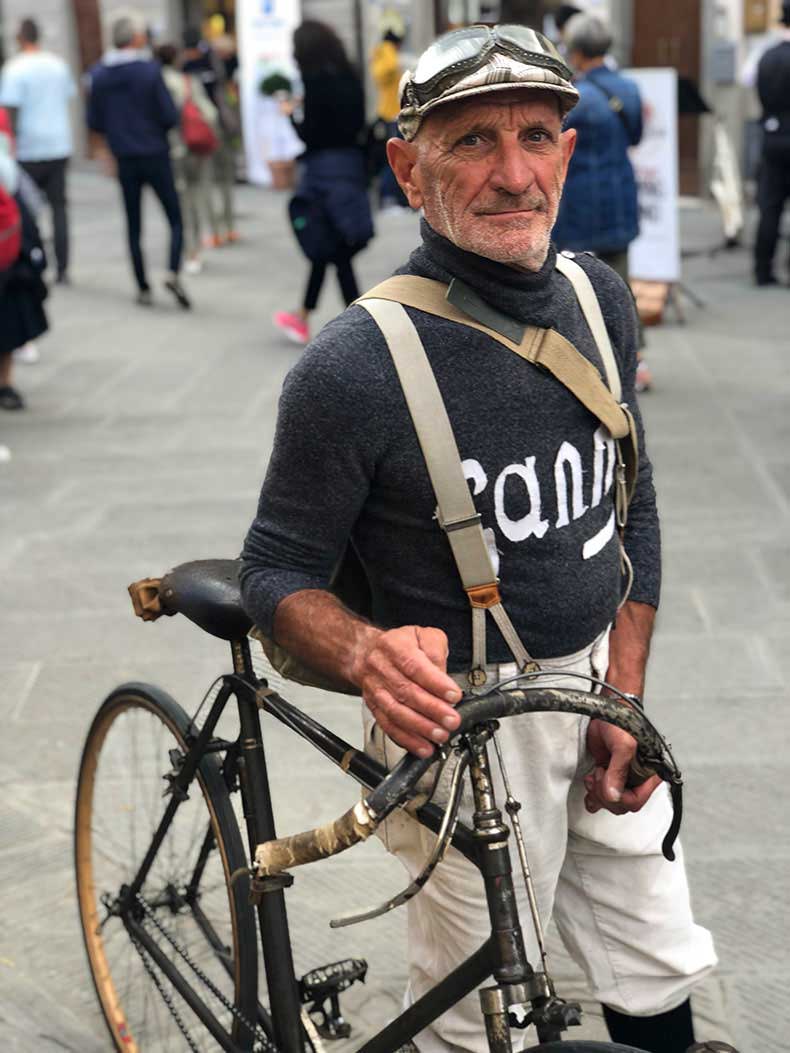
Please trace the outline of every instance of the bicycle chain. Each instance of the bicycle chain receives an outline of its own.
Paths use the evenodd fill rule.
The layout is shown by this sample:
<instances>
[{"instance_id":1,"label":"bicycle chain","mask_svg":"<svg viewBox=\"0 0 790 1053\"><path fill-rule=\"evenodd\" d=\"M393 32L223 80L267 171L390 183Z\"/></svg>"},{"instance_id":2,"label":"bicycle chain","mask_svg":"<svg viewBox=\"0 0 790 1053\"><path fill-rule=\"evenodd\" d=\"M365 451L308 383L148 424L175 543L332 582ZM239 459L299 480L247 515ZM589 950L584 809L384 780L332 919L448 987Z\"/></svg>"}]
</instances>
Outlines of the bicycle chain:
<instances>
[{"instance_id":1,"label":"bicycle chain","mask_svg":"<svg viewBox=\"0 0 790 1053\"><path fill-rule=\"evenodd\" d=\"M136 898L142 910L162 936L173 948L210 992L231 1015L243 1025L253 1037L257 1045L252 1053L278 1053L277 1048L258 1025L253 1024L216 986L192 959L189 953L169 931L162 924L139 892Z\"/></svg>"},{"instance_id":2,"label":"bicycle chain","mask_svg":"<svg viewBox=\"0 0 790 1053\"><path fill-rule=\"evenodd\" d=\"M148 974L187 1043L192 1053L202 1053L193 1040L181 1016L179 1011L170 995L165 989L156 973L155 969L143 947L135 936L129 933L133 945L139 954L144 968Z\"/></svg>"}]
</instances>

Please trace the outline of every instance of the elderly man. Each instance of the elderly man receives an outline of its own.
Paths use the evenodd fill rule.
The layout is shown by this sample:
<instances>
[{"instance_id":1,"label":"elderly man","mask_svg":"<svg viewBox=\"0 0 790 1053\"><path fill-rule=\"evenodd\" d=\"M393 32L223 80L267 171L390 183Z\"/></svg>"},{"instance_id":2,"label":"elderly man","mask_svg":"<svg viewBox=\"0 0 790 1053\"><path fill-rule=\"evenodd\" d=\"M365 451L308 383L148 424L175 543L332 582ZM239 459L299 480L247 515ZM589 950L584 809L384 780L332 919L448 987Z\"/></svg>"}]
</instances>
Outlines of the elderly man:
<instances>
[{"instance_id":1,"label":"elderly man","mask_svg":"<svg viewBox=\"0 0 790 1053\"><path fill-rule=\"evenodd\" d=\"M142 221L142 190L149 185L160 202L170 228L170 241L165 288L183 309L191 306L179 277L183 248L183 222L169 154L168 132L179 123L179 114L162 77L161 67L150 57L145 20L140 14L130 12L116 16L111 29L113 46L91 72L86 121L91 130L103 136L116 162L126 216L129 251L138 288L137 303L149 307L153 301L141 245Z\"/></svg>"},{"instance_id":2,"label":"elderly man","mask_svg":"<svg viewBox=\"0 0 790 1053\"><path fill-rule=\"evenodd\" d=\"M242 578L246 607L264 632L316 670L358 689L367 708L366 748L391 766L403 749L426 757L457 728L460 692L518 671L527 648L555 684L580 686L569 674L604 676L621 691L641 695L659 587L659 533L650 461L643 454L624 541L634 572L630 598L617 615L623 584L614 506L610 436L558 378L525 362L490 335L553 327L598 369L602 362L571 284L561 271L550 238L576 133L562 131L563 117L578 99L569 71L546 38L519 26L460 30L437 41L404 80L399 124L403 139L389 141L389 160L412 207L423 209L422 242L399 273L440 282L469 324L408 307L444 401L494 566L510 628L483 633L454 565L449 539L435 516L436 498L384 335L363 305L352 306L318 335L285 382L272 457L255 521L246 540ZM624 785L635 742L611 726L557 713L508 721L500 736L516 797L523 801L525 834L543 919L551 915L602 1004L613 1038L649 1050L682 1053L693 1040L688 998L692 985L716 962L710 935L693 923L682 864L668 864L659 852L669 804L653 780L631 790ZM430 883L409 905L410 999L418 998L479 946L491 930L478 873L452 850ZM634 392L636 320L627 286L607 267L586 254L577 260L597 294L619 368L623 394L642 432ZM472 995L416 1038L421 1053L457 1048L480 1051L486 1048L477 999ZM349 611L327 588L333 569L350 539L364 566L373 597L370 622ZM387 843L413 875L429 853L428 836L404 815L388 823Z\"/></svg>"}]
</instances>

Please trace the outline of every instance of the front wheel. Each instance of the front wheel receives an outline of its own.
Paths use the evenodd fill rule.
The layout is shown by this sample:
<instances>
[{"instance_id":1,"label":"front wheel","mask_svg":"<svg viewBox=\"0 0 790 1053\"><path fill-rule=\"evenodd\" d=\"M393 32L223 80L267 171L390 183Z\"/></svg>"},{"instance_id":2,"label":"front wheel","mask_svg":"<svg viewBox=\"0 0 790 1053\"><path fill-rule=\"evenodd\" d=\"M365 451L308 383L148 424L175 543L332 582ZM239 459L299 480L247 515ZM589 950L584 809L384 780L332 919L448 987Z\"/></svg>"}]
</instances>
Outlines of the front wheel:
<instances>
[{"instance_id":1,"label":"front wheel","mask_svg":"<svg viewBox=\"0 0 790 1053\"><path fill-rule=\"evenodd\" d=\"M168 803L167 780L187 750L189 717L166 693L142 685L125 685L115 690L102 704L89 730L79 769L75 823L76 880L81 924L93 981L116 1050L126 1053L163 1053L169 1049L212 1052L222 1047L215 1032L189 1006L183 983L187 983L218 1023L227 1045L239 1050L263 1049L268 1043L257 1025L257 950L254 914L248 899L247 859L217 757L202 757L187 798L179 805L139 893L130 905L126 891L136 875ZM147 950L135 935L140 924L156 946Z\"/></svg>"},{"instance_id":2,"label":"front wheel","mask_svg":"<svg viewBox=\"0 0 790 1053\"><path fill-rule=\"evenodd\" d=\"M618 1044L571 1040L549 1043L529 1048L525 1053L645 1053L645 1051L629 1046L625 1046Z\"/></svg>"}]
</instances>

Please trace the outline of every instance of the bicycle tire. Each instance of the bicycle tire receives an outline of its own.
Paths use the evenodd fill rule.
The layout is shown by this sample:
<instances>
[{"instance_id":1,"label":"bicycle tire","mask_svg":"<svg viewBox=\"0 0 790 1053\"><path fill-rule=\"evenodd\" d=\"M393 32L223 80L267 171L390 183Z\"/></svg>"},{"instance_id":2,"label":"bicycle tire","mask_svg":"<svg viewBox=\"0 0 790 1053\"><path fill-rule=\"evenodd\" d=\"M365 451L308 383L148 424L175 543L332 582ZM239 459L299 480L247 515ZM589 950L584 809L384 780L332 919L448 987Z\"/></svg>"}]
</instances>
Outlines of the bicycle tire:
<instances>
[{"instance_id":1,"label":"bicycle tire","mask_svg":"<svg viewBox=\"0 0 790 1053\"><path fill-rule=\"evenodd\" d=\"M176 1049L216 1050L213 1038L159 969L159 986L139 950L120 917L112 915L110 905L124 883L114 884L120 875L134 875L151 840L137 838L137 822L147 821L150 836L168 802L162 781L177 758L170 750L185 751L189 718L181 706L165 692L147 685L123 684L103 701L88 732L79 767L75 815L75 867L80 921L94 987L115 1048L126 1053L155 1053L159 1049L170 1049L170 1037L176 1035ZM200 991L239 1050L252 1050L257 1009L257 934L246 879L231 881L231 876L249 864L217 756L202 757L186 801L180 805L141 892L141 917L163 950L193 987L200 979L172 942L173 938L235 1010L226 1008L204 981ZM100 811L115 819L111 836L99 830ZM130 841L127 866L122 840ZM195 896L183 882L187 878L194 882ZM184 943L197 933L197 947ZM175 1015L161 989L168 994L177 1011ZM132 975L146 982L132 984Z\"/></svg>"},{"instance_id":2,"label":"bicycle tire","mask_svg":"<svg viewBox=\"0 0 790 1053\"><path fill-rule=\"evenodd\" d=\"M610 1043L569 1039L565 1041L547 1043L531 1047L523 1053L645 1053L645 1051L633 1047Z\"/></svg>"}]
</instances>

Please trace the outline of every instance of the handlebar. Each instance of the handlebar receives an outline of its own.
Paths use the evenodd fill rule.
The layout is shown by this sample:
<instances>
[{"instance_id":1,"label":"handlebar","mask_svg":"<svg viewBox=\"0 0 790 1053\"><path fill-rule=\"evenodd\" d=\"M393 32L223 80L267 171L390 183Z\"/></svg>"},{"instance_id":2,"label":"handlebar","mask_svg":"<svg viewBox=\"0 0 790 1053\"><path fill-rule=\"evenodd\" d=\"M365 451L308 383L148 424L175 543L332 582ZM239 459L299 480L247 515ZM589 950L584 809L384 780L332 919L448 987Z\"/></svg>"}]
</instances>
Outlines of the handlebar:
<instances>
[{"instance_id":1,"label":"handlebar","mask_svg":"<svg viewBox=\"0 0 790 1053\"><path fill-rule=\"evenodd\" d=\"M637 740L637 752L629 780L630 785L637 785L655 773L669 784L673 807L673 818L662 845L663 854L671 862L675 857L673 848L682 821L682 779L668 746L643 711L615 698L571 689L547 688L518 688L511 690L492 690L483 695L464 696L457 708L461 722L451 741L479 726L507 717L538 712L563 712L580 714L618 726ZM407 753L373 791L338 820L308 832L263 843L257 847L255 857L257 872L260 878L277 874L286 868L326 858L364 840L397 808L414 796L418 781L435 761L435 757L422 758Z\"/></svg>"}]
</instances>

